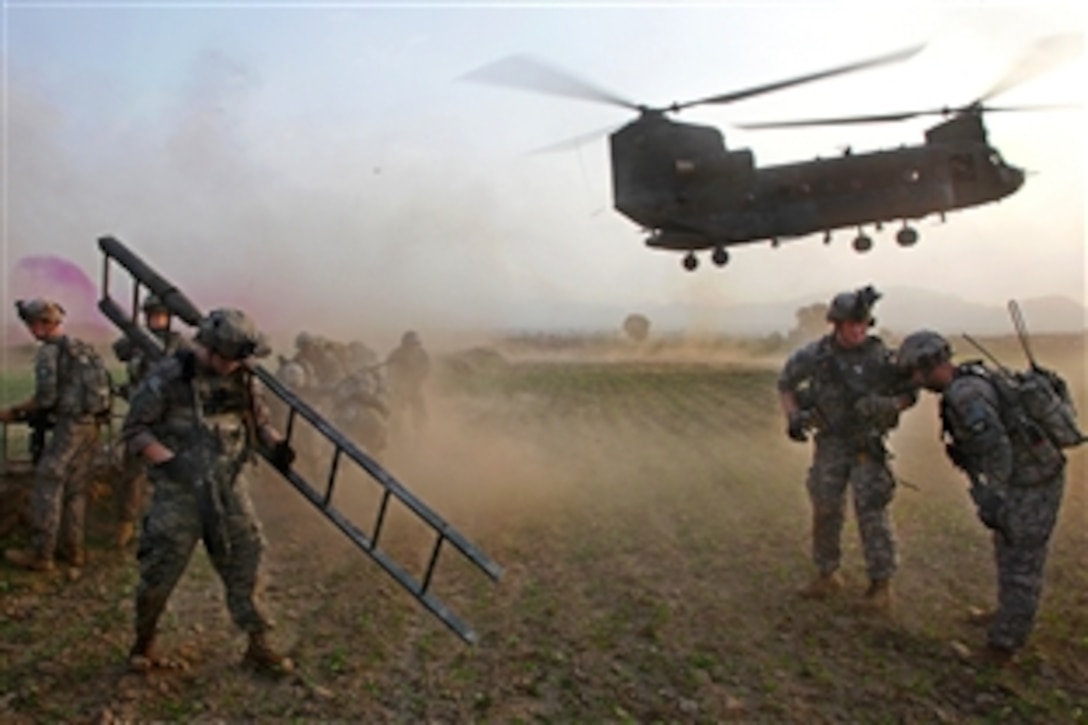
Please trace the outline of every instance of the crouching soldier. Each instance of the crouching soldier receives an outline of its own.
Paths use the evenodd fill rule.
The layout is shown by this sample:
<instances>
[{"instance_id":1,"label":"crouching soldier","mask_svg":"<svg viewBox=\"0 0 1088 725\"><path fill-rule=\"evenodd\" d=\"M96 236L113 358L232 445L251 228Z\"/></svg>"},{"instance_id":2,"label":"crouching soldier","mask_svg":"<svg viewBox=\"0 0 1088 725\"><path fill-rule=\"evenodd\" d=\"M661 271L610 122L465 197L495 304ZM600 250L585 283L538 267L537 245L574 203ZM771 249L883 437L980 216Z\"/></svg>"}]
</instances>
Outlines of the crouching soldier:
<instances>
[{"instance_id":1,"label":"crouching soldier","mask_svg":"<svg viewBox=\"0 0 1088 725\"><path fill-rule=\"evenodd\" d=\"M983 523L994 530L993 539L997 569L997 610L971 615L975 623L988 623L987 645L983 649L969 653L974 660L1001 666L1009 664L1026 642L1033 627L1041 595L1048 544L1058 516L1065 483L1065 456L1045 435L1022 428L1030 423L1008 413L1012 402L1004 399L983 364L975 362L957 366L951 362L952 352L946 340L936 332L922 330L903 339L897 357L900 366L911 373L918 384L941 396L941 414L949 458L972 478L971 494Z\"/></svg>"},{"instance_id":2,"label":"crouching soldier","mask_svg":"<svg viewBox=\"0 0 1088 725\"><path fill-rule=\"evenodd\" d=\"M249 644L243 661L258 668L276 672L290 671L293 664L270 646L266 635L273 626L258 597L263 535L247 491L246 469L255 459L255 446L263 446L276 467L286 471L295 454L268 421L268 413L245 361L252 355L267 354L263 337L244 313L228 308L211 312L201 323L190 349L182 349L158 363L133 393L122 434L130 451L144 457L153 489L151 505L142 522L138 552L140 579L136 599L136 638L129 664L138 671L150 668L158 662L154 647L157 625L169 597L186 568L198 539L202 539L210 558L225 587L228 607L235 624L249 635Z\"/></svg>"}]
</instances>

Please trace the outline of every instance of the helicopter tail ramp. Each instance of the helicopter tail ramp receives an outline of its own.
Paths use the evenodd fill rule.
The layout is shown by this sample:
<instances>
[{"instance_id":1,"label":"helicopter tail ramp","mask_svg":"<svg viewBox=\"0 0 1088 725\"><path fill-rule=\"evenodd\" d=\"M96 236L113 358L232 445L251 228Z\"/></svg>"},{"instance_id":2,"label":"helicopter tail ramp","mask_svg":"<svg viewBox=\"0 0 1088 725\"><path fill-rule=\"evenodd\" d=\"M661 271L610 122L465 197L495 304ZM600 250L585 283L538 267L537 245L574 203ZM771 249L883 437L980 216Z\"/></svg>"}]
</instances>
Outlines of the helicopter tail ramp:
<instances>
[{"instance_id":1,"label":"helicopter tail ramp","mask_svg":"<svg viewBox=\"0 0 1088 725\"><path fill-rule=\"evenodd\" d=\"M476 633L430 590L441 551L450 547L496 582L502 577L503 569L398 481L377 462L265 369L255 363L251 369L267 390L287 408L286 439L291 442L297 418L302 417L330 445L332 452L323 482L317 483L306 479L301 472L293 468L281 474L291 485L358 548L369 556L422 605L468 643L476 643ZM161 276L116 238L104 237L97 240L103 256L100 311L153 358L163 354L158 342L137 324L141 286L158 296L177 318L196 327L203 317L198 308L176 287ZM420 575L414 574L380 546L380 538L393 498L425 526L434 537L425 569ZM365 471L380 489L380 500L374 521L365 529L337 507L334 500L339 475L347 465ZM110 294L111 261L119 266L132 277L131 313L127 313Z\"/></svg>"}]
</instances>

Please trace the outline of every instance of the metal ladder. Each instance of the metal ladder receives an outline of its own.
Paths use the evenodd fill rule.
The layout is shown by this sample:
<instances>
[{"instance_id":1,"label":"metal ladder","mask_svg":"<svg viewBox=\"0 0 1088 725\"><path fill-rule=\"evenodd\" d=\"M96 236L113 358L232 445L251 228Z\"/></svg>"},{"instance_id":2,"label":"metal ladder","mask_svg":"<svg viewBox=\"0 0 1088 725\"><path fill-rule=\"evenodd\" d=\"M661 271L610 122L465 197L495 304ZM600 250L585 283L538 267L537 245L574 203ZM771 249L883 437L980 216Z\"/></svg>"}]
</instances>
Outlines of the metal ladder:
<instances>
[{"instance_id":1,"label":"metal ladder","mask_svg":"<svg viewBox=\"0 0 1088 725\"><path fill-rule=\"evenodd\" d=\"M462 534L425 504L371 457L303 400L260 365L250 364L251 370L268 391L288 407L285 436L290 443L300 416L333 447L325 478L318 486L310 482L297 470L277 471L353 543L372 558L420 603L469 644L477 642L477 634L431 591L433 576L445 543L449 545L493 580L501 579L504 570ZM114 237L102 237L97 241L103 257L99 310L147 353L157 358L163 354L160 344L137 323L141 285L158 296L175 316L193 327L198 326L203 317L198 308L175 287ZM379 546L390 502L394 497L433 533L434 540L425 569L421 576L413 574ZM335 506L333 499L338 476L345 462L365 471L382 490L376 516L369 530L364 530ZM110 276L111 260L129 273L133 281L130 315L110 296Z\"/></svg>"}]
</instances>

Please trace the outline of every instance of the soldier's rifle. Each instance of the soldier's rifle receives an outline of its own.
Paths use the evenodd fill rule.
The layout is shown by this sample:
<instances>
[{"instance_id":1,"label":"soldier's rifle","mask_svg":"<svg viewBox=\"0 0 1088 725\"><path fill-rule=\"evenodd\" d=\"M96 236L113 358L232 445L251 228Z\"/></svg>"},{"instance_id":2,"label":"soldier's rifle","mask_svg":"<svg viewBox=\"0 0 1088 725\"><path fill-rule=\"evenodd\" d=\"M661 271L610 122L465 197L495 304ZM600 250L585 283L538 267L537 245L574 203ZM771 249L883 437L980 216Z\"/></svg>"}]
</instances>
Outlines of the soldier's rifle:
<instances>
[{"instance_id":1,"label":"soldier's rifle","mask_svg":"<svg viewBox=\"0 0 1088 725\"><path fill-rule=\"evenodd\" d=\"M248 363L249 369L269 393L288 405L285 437L290 442L296 420L301 417L334 446L323 493L295 469L276 470L350 540L376 562L427 609L467 642L475 643L477 634L430 591L440 553L446 543L495 581L502 577L502 568L398 481L375 460L331 424L313 408L260 365ZM192 327L197 328L204 317L198 308L175 286L159 274L114 237L102 237L97 241L103 254L102 295L98 307L121 331L155 359L162 355L162 349L154 338L136 323L140 286L158 296L171 313ZM425 570L421 577L414 576L378 544L392 498L400 503L433 531L435 538ZM337 473L345 458L364 471L382 488L376 516L369 534L337 508L333 501ZM127 314L110 295L110 260L124 268L135 281L132 292L132 314ZM270 463L269 452L259 447L258 454Z\"/></svg>"},{"instance_id":2,"label":"soldier's rifle","mask_svg":"<svg viewBox=\"0 0 1088 725\"><path fill-rule=\"evenodd\" d=\"M845 435L857 441L862 450L883 466L894 482L916 491L921 490L917 485L895 475L888 465L889 453L884 444L884 433L868 429L857 422L840 420L837 425L818 403L818 383L810 384L805 390L797 394L798 408L807 414L810 427L840 435ZM857 421L855 409L857 403L875 391L866 389L852 378L844 373L839 363L830 352L825 352L817 358L815 363L817 370L831 370L830 378L847 392L845 416ZM894 368L889 368L886 379L881 382L879 395L891 397L913 394L917 389L908 376Z\"/></svg>"}]
</instances>

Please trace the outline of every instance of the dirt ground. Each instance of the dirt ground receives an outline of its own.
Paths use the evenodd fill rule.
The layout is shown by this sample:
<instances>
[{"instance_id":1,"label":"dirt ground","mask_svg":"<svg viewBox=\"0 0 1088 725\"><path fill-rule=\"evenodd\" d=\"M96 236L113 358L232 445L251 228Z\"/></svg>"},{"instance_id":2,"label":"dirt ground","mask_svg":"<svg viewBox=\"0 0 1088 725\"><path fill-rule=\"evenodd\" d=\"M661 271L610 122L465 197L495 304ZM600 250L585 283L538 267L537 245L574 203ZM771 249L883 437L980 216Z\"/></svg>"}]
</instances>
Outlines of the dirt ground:
<instances>
[{"instance_id":1,"label":"dirt ground","mask_svg":"<svg viewBox=\"0 0 1088 725\"><path fill-rule=\"evenodd\" d=\"M252 487L268 539L266 600L279 625L273 637L298 662L298 675L273 681L238 667L245 640L229 623L219 582L203 552L198 551L163 620L163 646L182 666L139 676L126 671L136 573L133 552L110 551L111 502L95 503L90 530L91 561L83 571L34 576L0 566L0 722L149 720L411 722L657 722L842 722L1074 721L1088 719L1088 541L1084 448L1071 452L1067 494L1051 550L1042 609L1029 646L1013 669L999 671L966 664L956 657L952 643L980 644L985 633L965 623L966 608L993 602L992 545L970 506L965 481L943 457L932 395L908 412L890 441L900 485L893 508L901 558L891 617L866 616L856 606L866 584L854 521L844 530L846 593L831 602L808 602L794 594L809 576L809 510L803 484L811 448L787 440L773 389L779 358L754 360L723 350L702 357L689 349L675 354L541 355L522 348L510 364L459 368L430 390L430 423L420 437L402 437L383 462L394 475L506 569L497 585L455 556L442 555L433 591L477 631L479 643L469 647L418 604L276 475L260 468ZM1084 337L1040 338L1036 355L1068 376L1085 410ZM410 517L395 511L382 542L416 574L425 566L430 541ZM334 502L367 529L375 507L374 485L359 475L340 482ZM994 351L1014 363L1014 340L996 340Z\"/></svg>"}]
</instances>

